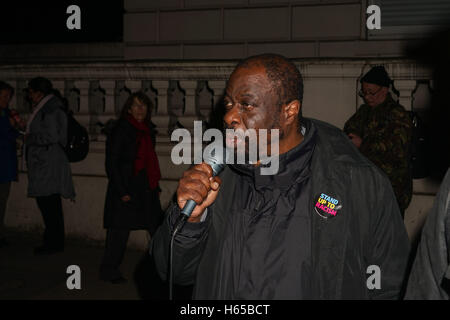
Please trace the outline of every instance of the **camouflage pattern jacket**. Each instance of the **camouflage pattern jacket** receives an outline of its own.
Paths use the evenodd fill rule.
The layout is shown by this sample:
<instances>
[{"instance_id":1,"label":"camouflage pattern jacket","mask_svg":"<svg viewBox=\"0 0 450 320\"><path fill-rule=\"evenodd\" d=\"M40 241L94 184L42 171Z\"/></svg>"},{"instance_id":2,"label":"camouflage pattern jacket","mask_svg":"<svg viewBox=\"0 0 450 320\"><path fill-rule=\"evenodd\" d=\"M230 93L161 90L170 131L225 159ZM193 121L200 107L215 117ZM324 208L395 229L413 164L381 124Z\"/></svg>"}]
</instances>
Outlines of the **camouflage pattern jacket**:
<instances>
[{"instance_id":1,"label":"camouflage pattern jacket","mask_svg":"<svg viewBox=\"0 0 450 320\"><path fill-rule=\"evenodd\" d=\"M357 111L346 123L344 127L345 134L355 133L363 139L359 151L387 174L394 190L402 214L410 203L412 195L412 179L410 165L410 149L412 129L412 122L410 117L402 106L392 99L391 95L388 94L386 100L381 104L375 107L371 107L365 104L360 107Z\"/></svg>"}]
</instances>

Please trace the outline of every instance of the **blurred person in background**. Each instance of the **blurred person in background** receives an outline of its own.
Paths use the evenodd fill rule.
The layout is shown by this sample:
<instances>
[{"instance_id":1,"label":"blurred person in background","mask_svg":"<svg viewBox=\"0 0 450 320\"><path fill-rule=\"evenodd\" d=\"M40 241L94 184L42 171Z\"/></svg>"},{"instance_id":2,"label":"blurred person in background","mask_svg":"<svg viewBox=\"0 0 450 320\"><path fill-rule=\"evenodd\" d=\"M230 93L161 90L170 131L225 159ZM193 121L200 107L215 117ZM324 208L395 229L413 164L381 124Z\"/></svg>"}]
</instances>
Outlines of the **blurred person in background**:
<instances>
[{"instance_id":1,"label":"blurred person in background","mask_svg":"<svg viewBox=\"0 0 450 320\"><path fill-rule=\"evenodd\" d=\"M359 94L365 102L345 124L344 131L361 153L381 169L388 176L395 193L402 217L412 198L412 177L410 165L410 150L412 131L412 121L409 115L401 105L393 99L388 90L392 82L383 66L375 66L360 79L362 88Z\"/></svg>"},{"instance_id":2,"label":"blurred person in background","mask_svg":"<svg viewBox=\"0 0 450 320\"><path fill-rule=\"evenodd\" d=\"M35 254L53 254L64 250L65 231L61 197L74 200L75 193L69 161L63 149L67 142L67 117L63 109L63 102L53 94L53 87L51 81L42 77L38 77L29 81L28 88L29 96L32 106L32 113L28 119L25 138L25 152L28 174L28 196L35 198L42 215L45 226L42 245L35 248Z\"/></svg>"},{"instance_id":3,"label":"blurred person in background","mask_svg":"<svg viewBox=\"0 0 450 320\"><path fill-rule=\"evenodd\" d=\"M109 180L105 202L104 219L104 226L107 230L105 252L100 268L100 279L116 284L126 281L119 269L126 249L129 236L131 230L147 230L152 237L161 222L163 214L161 208L159 197L160 190L159 183L161 175L157 156L154 149L155 137L151 129L151 118L152 104L149 98L142 92L137 92L130 95L122 110L120 118L109 133L106 144L106 155L105 164L107 175Z\"/></svg>"},{"instance_id":4,"label":"blurred person in background","mask_svg":"<svg viewBox=\"0 0 450 320\"><path fill-rule=\"evenodd\" d=\"M19 136L19 132L16 128L17 124L15 118L20 122L20 118L14 116L13 111L9 109L9 105L14 93L14 88L5 82L0 81L0 247L7 245L7 241L4 235L4 220L8 198L10 192L11 182L17 180L17 163L16 140Z\"/></svg>"}]
</instances>

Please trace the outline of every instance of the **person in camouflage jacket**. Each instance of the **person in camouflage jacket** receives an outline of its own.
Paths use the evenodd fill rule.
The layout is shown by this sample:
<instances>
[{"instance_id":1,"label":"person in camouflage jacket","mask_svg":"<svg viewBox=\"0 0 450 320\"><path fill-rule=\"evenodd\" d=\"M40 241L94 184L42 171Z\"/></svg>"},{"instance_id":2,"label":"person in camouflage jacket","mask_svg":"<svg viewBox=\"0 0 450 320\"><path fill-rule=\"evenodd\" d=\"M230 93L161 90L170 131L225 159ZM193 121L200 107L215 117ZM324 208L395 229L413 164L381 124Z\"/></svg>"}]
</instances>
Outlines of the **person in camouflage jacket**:
<instances>
[{"instance_id":1,"label":"person in camouflage jacket","mask_svg":"<svg viewBox=\"0 0 450 320\"><path fill-rule=\"evenodd\" d=\"M362 85L360 96L364 98L365 103L357 111L345 124L344 131L363 155L384 171L389 178L397 199L400 210L403 215L411 200L412 194L412 178L410 166L410 149L412 129L412 122L410 116L401 105L394 100L389 92L389 87L391 80L383 66L378 66L371 69L360 81Z\"/></svg>"}]
</instances>

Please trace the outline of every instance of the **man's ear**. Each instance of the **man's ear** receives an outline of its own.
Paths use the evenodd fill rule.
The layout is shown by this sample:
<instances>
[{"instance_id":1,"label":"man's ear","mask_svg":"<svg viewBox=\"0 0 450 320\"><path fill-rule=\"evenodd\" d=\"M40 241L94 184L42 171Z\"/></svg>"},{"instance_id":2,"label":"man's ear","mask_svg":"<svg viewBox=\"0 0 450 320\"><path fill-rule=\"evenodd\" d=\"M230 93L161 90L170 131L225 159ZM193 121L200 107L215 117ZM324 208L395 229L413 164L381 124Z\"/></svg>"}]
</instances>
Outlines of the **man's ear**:
<instances>
[{"instance_id":1,"label":"man's ear","mask_svg":"<svg viewBox=\"0 0 450 320\"><path fill-rule=\"evenodd\" d=\"M298 100L294 100L284 106L285 122L288 125L290 125L297 122L297 120L301 113L300 111L301 109L301 102Z\"/></svg>"}]
</instances>

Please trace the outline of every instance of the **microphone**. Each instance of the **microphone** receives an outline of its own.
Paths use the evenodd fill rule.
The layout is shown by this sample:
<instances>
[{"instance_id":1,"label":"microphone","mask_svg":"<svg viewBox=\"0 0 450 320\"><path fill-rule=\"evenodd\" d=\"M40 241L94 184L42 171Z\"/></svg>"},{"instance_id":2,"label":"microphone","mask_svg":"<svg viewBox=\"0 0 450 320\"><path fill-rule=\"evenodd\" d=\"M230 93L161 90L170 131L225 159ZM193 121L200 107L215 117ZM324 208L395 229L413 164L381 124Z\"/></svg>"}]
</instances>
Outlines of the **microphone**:
<instances>
[{"instance_id":1,"label":"microphone","mask_svg":"<svg viewBox=\"0 0 450 320\"><path fill-rule=\"evenodd\" d=\"M207 157L204 158L204 162L211 166L213 173L213 177L218 175L225 167L225 158L226 150L223 150L221 154L220 152L216 153L216 149L213 149L211 156ZM185 205L181 211L181 212L185 217L185 219L189 218L191 215L197 204L194 200L188 200Z\"/></svg>"}]
</instances>

